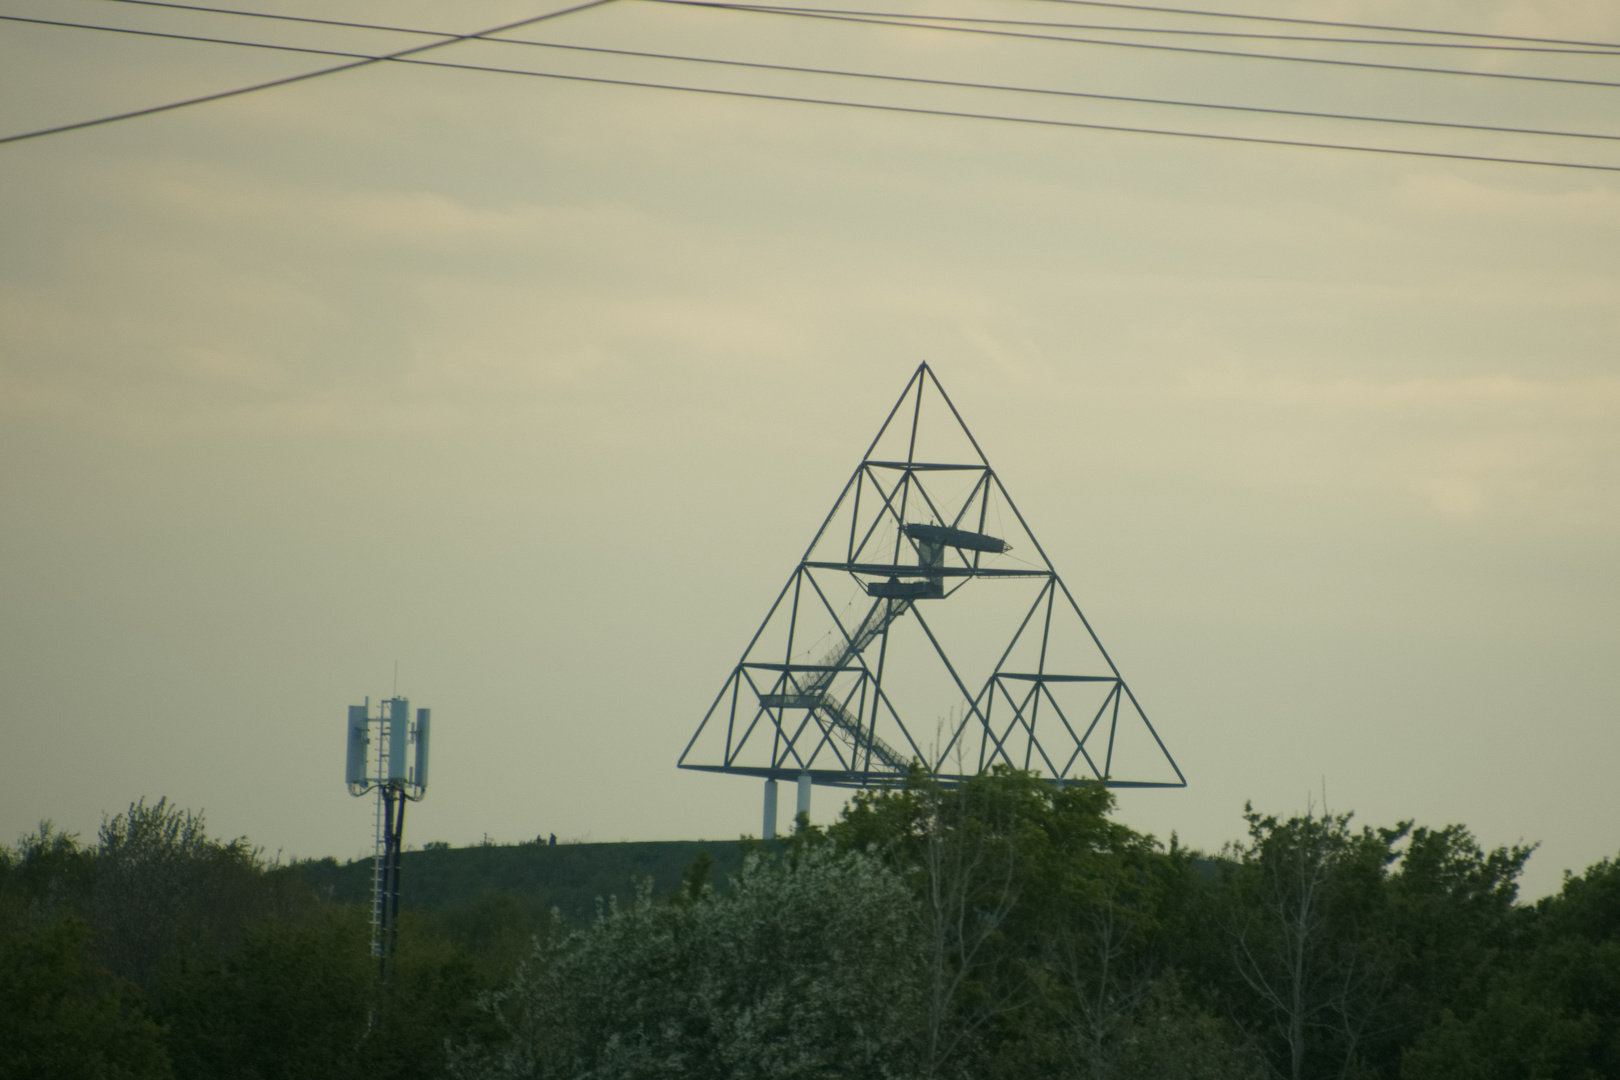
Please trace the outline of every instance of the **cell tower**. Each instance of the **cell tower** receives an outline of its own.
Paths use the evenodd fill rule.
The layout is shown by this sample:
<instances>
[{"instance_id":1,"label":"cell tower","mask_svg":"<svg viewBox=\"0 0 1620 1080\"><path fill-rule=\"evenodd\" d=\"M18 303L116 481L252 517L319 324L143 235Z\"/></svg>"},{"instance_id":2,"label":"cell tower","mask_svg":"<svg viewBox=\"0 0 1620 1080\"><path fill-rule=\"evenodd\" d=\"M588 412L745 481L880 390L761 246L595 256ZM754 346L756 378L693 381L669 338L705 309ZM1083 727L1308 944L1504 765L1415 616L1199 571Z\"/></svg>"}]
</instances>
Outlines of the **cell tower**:
<instances>
[{"instance_id":1,"label":"cell tower","mask_svg":"<svg viewBox=\"0 0 1620 1080\"><path fill-rule=\"evenodd\" d=\"M765 837L775 835L777 780L797 780L798 811L808 812L811 784L856 787L895 783L917 762L942 783L953 784L998 764L1036 770L1053 783L1099 781L1111 787L1185 787L1185 778L931 369L925 363L916 370L679 759L682 768L765 778Z\"/></svg>"},{"instance_id":2,"label":"cell tower","mask_svg":"<svg viewBox=\"0 0 1620 1080\"><path fill-rule=\"evenodd\" d=\"M394 950L399 911L402 838L406 803L421 800L427 787L430 709L417 709L414 726L411 722L409 700L397 697L380 701L373 716L369 698L361 706L348 706L346 780L350 794L357 797L375 789L377 793L375 820L374 897L372 927L372 951L383 966ZM372 751L372 726L377 728L375 755Z\"/></svg>"}]
</instances>

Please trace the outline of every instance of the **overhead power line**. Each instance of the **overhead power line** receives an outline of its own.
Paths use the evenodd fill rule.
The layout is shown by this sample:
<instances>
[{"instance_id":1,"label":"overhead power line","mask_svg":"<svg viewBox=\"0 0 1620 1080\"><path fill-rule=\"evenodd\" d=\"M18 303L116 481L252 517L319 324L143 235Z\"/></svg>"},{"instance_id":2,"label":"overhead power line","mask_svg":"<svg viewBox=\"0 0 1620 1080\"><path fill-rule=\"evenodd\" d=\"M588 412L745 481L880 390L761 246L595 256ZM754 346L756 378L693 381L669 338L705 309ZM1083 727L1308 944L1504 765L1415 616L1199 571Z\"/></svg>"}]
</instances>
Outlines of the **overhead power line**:
<instances>
[{"instance_id":1,"label":"overhead power line","mask_svg":"<svg viewBox=\"0 0 1620 1080\"><path fill-rule=\"evenodd\" d=\"M1346 151L1506 164L1531 165L1614 172L1620 172L1620 166L1405 149L1207 133L985 113L838 100L599 77L460 64L443 61L405 59L407 64L493 72L561 80L695 93L720 96L952 118L972 119L1064 128L1201 139L1214 141Z\"/></svg>"},{"instance_id":2,"label":"overhead power line","mask_svg":"<svg viewBox=\"0 0 1620 1080\"><path fill-rule=\"evenodd\" d=\"M243 47L331 57L358 58L371 63L404 59L399 54L377 55L341 50L234 39L123 27L106 26L22 16L0 15L0 21L73 29L97 31L124 35ZM143 110L108 118L105 122L147 114L150 110ZM346 70L360 65L352 64L326 70L331 71ZM47 134L60 130L70 130L80 124L40 133ZM244 93L260 87L250 87L233 93ZM215 100L216 97L191 99L191 101ZM297 78L309 78L321 73L311 73ZM265 83L262 87L274 86L280 83Z\"/></svg>"},{"instance_id":3,"label":"overhead power line","mask_svg":"<svg viewBox=\"0 0 1620 1080\"><path fill-rule=\"evenodd\" d=\"M1563 55L1620 57L1620 43L1610 47L1575 48L1540 45L1484 44L1464 42L1352 38L1318 35L1305 35L1122 25L908 13L894 13L894 17L918 21L1000 25L1128 33L1234 38L1345 45L1435 48L1495 52L1516 52ZM173 0L107 0L112 3L287 22L440 37L450 35L448 31L409 28L390 25L252 11L177 2Z\"/></svg>"},{"instance_id":4,"label":"overhead power line","mask_svg":"<svg viewBox=\"0 0 1620 1080\"><path fill-rule=\"evenodd\" d=\"M1433 35L1482 39L1615 48L1620 48L1620 43L1576 40L1467 31L1313 19L1301 17L1274 16L1137 4L1107 0L1042 0L1048 2L1079 6L1225 19L1404 33L1418 35Z\"/></svg>"},{"instance_id":5,"label":"overhead power line","mask_svg":"<svg viewBox=\"0 0 1620 1080\"><path fill-rule=\"evenodd\" d=\"M1216 38L1380 47L1445 49L1490 52L1526 53L1542 55L1620 57L1620 46L1602 48L1541 45L1482 44L1475 42L1357 38L1337 36L1189 29L1182 27L1160 27L948 15L921 14L913 12L884 13L891 17L929 23L958 23L1153 35ZM115 2L145 3L151 0L115 0ZM802 8L795 11L812 12L831 9Z\"/></svg>"},{"instance_id":6,"label":"overhead power line","mask_svg":"<svg viewBox=\"0 0 1620 1080\"><path fill-rule=\"evenodd\" d=\"M444 61L406 59L400 62L419 65L485 71L571 81L695 93L738 98L806 104L930 116L993 121L1052 127L1191 138L1225 142L1309 148L1506 164L1531 165L1614 172L1620 172L1620 166L1378 147L1322 142L1217 134L985 113L838 100L588 76L458 64Z\"/></svg>"},{"instance_id":7,"label":"overhead power line","mask_svg":"<svg viewBox=\"0 0 1620 1080\"><path fill-rule=\"evenodd\" d=\"M1620 141L1620 134L1565 131L1342 113L1336 113L1194 101L933 78L759 62L690 56L505 38L500 42L562 50L823 76L1102 101L1342 121L1567 138Z\"/></svg>"},{"instance_id":8,"label":"overhead power line","mask_svg":"<svg viewBox=\"0 0 1620 1080\"><path fill-rule=\"evenodd\" d=\"M625 57L820 76L1171 107L1343 121L1550 137L1620 141L1620 135L1302 110L1193 101L921 77L643 51L502 37L482 39L493 43ZM50 25L268 49L345 56L365 55L325 50L219 38L0 16ZM333 20L261 13L163 2L159 0L113 0L118 2L206 11L214 13L306 23L333 24ZM343 26L395 33L443 37L447 32L378 24L338 23Z\"/></svg>"},{"instance_id":9,"label":"overhead power line","mask_svg":"<svg viewBox=\"0 0 1620 1080\"><path fill-rule=\"evenodd\" d=\"M1413 157L1618 172L1620 166L1554 160L1381 147L1319 141L1259 137L1044 118L982 112L930 108L686 85L423 59L398 53L375 56L319 50L323 55L345 55L375 62L386 61L428 67L514 75L563 81L691 93L723 97L962 119L970 119L1050 127L1196 139L1233 143L1319 149ZM212 43L252 46L256 43L147 31L128 31L120 28L85 27ZM40 132L0 139L6 142L49 132ZM292 46L268 46L281 50L304 51Z\"/></svg>"},{"instance_id":10,"label":"overhead power line","mask_svg":"<svg viewBox=\"0 0 1620 1080\"><path fill-rule=\"evenodd\" d=\"M379 56L333 53L329 55L348 55L359 57L353 62L178 101L0 138L0 144L8 143L140 117L233 97L321 77L386 61L398 61L419 53L560 17L604 5L614 0L588 0L573 7L505 24L472 34L450 36L443 40L418 46ZM46 20L29 20L7 16L10 21L46 22Z\"/></svg>"},{"instance_id":11,"label":"overhead power line","mask_svg":"<svg viewBox=\"0 0 1620 1080\"><path fill-rule=\"evenodd\" d=\"M721 0L644 0L644 2L839 22L920 29L1000 37L1233 58L1442 75L1620 88L1620 82L1555 76L1476 71L1365 61L1246 52L1189 46L1078 37L972 26L958 26L910 21L910 15L897 13L732 3Z\"/></svg>"}]
</instances>

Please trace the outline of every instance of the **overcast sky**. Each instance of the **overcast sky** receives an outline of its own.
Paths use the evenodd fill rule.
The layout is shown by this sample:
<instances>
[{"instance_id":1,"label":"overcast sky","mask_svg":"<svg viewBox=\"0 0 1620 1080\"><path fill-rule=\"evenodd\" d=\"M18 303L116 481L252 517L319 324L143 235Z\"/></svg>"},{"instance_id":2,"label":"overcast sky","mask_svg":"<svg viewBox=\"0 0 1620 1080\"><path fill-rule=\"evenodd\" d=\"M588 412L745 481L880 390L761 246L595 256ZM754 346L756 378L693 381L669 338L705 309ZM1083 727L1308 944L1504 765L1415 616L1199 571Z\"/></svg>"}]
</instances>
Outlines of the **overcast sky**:
<instances>
[{"instance_id":1,"label":"overcast sky","mask_svg":"<svg viewBox=\"0 0 1620 1080\"><path fill-rule=\"evenodd\" d=\"M1465 822L1485 844L1537 841L1527 893L1620 849L1620 560L1620 173L1281 147L877 112L392 64L0 148L0 832L14 838L45 817L82 834L143 795L205 810L212 829L297 857L367 853L372 809L341 785L345 706L399 691L435 711L433 787L407 821L407 841L729 838L760 830L758 781L676 770L674 762L917 363L929 361L1188 778L1187 789L1123 794L1123 821L1209 849L1240 835L1243 802L1283 814L1325 801L1371 824ZM1620 134L1620 89L1298 64L820 22L620 1L524 31L535 40L1153 97ZM1620 144L1235 114L809 77L475 42L424 57L573 74L1141 127L1620 165ZM12 23L0 24L0 134L13 134L327 66L329 58ZM1247 0L1236 11L1620 42L1620 4L1609 0ZM424 40L141 9L98 0L4 0L2 13L368 52ZM277 3L253 8L472 33L546 8L506 2ZM1384 62L1620 82L1620 59L1386 47L1353 55ZM1297 34L1299 26L1183 20L1025 0L907 0L882 9ZM1300 43L1174 38L1206 47L1343 57ZM842 795L818 788L812 817L831 821Z\"/></svg>"}]
</instances>

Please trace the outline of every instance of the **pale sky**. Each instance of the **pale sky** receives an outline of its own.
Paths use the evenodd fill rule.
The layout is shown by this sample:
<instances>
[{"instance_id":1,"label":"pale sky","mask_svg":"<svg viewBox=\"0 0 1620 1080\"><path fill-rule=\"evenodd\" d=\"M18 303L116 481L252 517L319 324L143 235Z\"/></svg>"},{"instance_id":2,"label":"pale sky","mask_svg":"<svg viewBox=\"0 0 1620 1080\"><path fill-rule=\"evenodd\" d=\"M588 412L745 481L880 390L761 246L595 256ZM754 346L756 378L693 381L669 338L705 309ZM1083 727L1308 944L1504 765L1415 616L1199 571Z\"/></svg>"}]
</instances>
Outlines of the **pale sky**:
<instances>
[{"instance_id":1,"label":"pale sky","mask_svg":"<svg viewBox=\"0 0 1620 1080\"><path fill-rule=\"evenodd\" d=\"M433 785L406 822L407 842L731 838L761 828L758 781L678 771L673 763L918 362L931 364L1188 778L1187 789L1123 794L1124 822L1210 849L1240 835L1243 802L1285 814L1325 800L1371 824L1465 822L1487 845L1536 841L1527 894L1620 849L1620 626L1620 173L1274 147L853 110L401 65L381 65L192 108L0 146L0 834L10 839L44 818L85 834L136 798L165 796L286 857L368 852L372 808L341 785L345 707L398 690L434 712ZM1253 61L819 22L623 1L522 32L537 40L1129 95L1620 134L1620 89ZM1125 125L1620 165L1620 143L1226 114L743 71L465 43L426 56L456 62ZM0 136L326 67L330 59L13 23L0 24ZM1620 2L1250 0L1222 10L1620 42ZM0 13L363 51L400 49L423 40L74 0L4 0ZM471 33L547 9L510 2L288 2L254 9ZM1138 13L1019 0L908 0L871 9L1291 33L1288 25L1151 20ZM1382 47L1378 61L1620 82L1620 59ZM1318 47L1243 39L1215 47L1305 54ZM843 795L818 788L812 817L831 821Z\"/></svg>"}]
</instances>

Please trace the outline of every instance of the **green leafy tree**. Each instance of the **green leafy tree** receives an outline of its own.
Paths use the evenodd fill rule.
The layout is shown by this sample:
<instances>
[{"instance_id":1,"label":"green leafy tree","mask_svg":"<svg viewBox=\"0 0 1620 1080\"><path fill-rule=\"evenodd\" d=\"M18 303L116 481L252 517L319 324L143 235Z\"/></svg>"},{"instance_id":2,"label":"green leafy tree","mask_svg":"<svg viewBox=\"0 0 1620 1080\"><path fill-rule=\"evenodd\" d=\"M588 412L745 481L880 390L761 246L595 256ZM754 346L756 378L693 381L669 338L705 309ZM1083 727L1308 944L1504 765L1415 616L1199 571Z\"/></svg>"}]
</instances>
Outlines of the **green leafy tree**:
<instances>
[{"instance_id":1,"label":"green leafy tree","mask_svg":"<svg viewBox=\"0 0 1620 1080\"><path fill-rule=\"evenodd\" d=\"M480 994L488 988L480 973L477 955L433 932L430 922L409 911L400 922L396 953L391 959L387 978L377 989L375 1021L367 1035L364 1050L367 1074L380 1080L439 1080L449 1066L449 1044L457 1040L471 1047L497 1043L503 1033L493 1017L477 1006ZM522 926L527 921L519 913L513 921Z\"/></svg>"},{"instance_id":2,"label":"green leafy tree","mask_svg":"<svg viewBox=\"0 0 1620 1080\"><path fill-rule=\"evenodd\" d=\"M484 1002L507 1035L494 1053L464 1047L454 1067L462 1077L719 1078L879 1078L907 1072L918 985L909 898L901 882L872 857L806 839L786 857L752 854L723 893L697 880L673 902L656 902L648 886L629 904L608 903L588 928L544 936L510 985Z\"/></svg>"},{"instance_id":3,"label":"green leafy tree","mask_svg":"<svg viewBox=\"0 0 1620 1080\"><path fill-rule=\"evenodd\" d=\"M1186 852L1165 852L1155 840L1109 819L1113 796L1099 784L1053 785L1028 772L999 768L947 790L918 771L903 788L860 793L829 834L846 847L877 850L912 888L927 999L915 1055L921 1075L1024 1076L1034 1074L1103 1078L1117 1075L1133 1020L1166 970L1167 953L1161 909L1167 892L1188 887Z\"/></svg>"},{"instance_id":4,"label":"green leafy tree","mask_svg":"<svg viewBox=\"0 0 1620 1080\"><path fill-rule=\"evenodd\" d=\"M1366 1068L1367 1040L1386 1023L1395 974L1387 928L1385 879L1389 865L1398 857L1393 846L1407 834L1408 824L1389 830L1351 829L1351 815L1308 812L1285 820L1245 808L1250 840L1228 848L1225 922L1232 974L1224 981L1249 1033L1267 1050L1278 1074L1289 1079L1357 1076Z\"/></svg>"},{"instance_id":5,"label":"green leafy tree","mask_svg":"<svg viewBox=\"0 0 1620 1080\"><path fill-rule=\"evenodd\" d=\"M1056 1066L1068 1074L1101 1080L1119 1075L1129 1031L1135 1028L1138 1013L1166 973L1159 910L1161 893L1170 868L1157 842L1108 819L1113 797L1100 785L1052 788L1039 823L1039 842L1031 851L1030 888L1019 930L1039 945L1040 953L1029 957L1039 968L1046 993L1032 1015L1036 1028L1056 1034Z\"/></svg>"},{"instance_id":6,"label":"green leafy tree","mask_svg":"<svg viewBox=\"0 0 1620 1080\"><path fill-rule=\"evenodd\" d=\"M315 899L296 876L263 862L260 851L243 838L221 841L208 836L203 815L171 806L164 798L150 805L143 799L103 823L94 852L93 873L84 913L97 930L97 946L107 966L152 995L163 963L185 948L210 947L230 951L241 941L246 927L272 916L284 918L312 910Z\"/></svg>"},{"instance_id":7,"label":"green leafy tree","mask_svg":"<svg viewBox=\"0 0 1620 1080\"><path fill-rule=\"evenodd\" d=\"M1471 973L1469 993L1462 994L1406 1049L1401 1075L1408 1080L1593 1080L1620 1075L1620 863L1605 859L1578 876L1568 876L1560 893L1513 913L1511 938L1499 949L1483 972Z\"/></svg>"},{"instance_id":8,"label":"green leafy tree","mask_svg":"<svg viewBox=\"0 0 1620 1080\"><path fill-rule=\"evenodd\" d=\"M61 911L81 911L94 879L94 854L81 846L76 835L63 833L47 822L41 822L35 833L21 837L15 849L0 848L0 918L30 918L36 921L48 921Z\"/></svg>"},{"instance_id":9,"label":"green leafy tree","mask_svg":"<svg viewBox=\"0 0 1620 1080\"><path fill-rule=\"evenodd\" d=\"M922 985L922 1004L913 1053L917 1074L927 1078L988 1069L1010 1061L997 1047L1010 1041L1010 1024L1037 993L1033 969L1013 944L1018 938L1015 925L1042 839L1038 823L1047 810L1047 788L1030 774L1002 769L948 789L915 768L902 788L860 792L828 834L846 850L875 852L907 884Z\"/></svg>"},{"instance_id":10,"label":"green leafy tree","mask_svg":"<svg viewBox=\"0 0 1620 1080\"><path fill-rule=\"evenodd\" d=\"M1533 849L1524 845L1484 851L1465 827L1453 825L1438 829L1412 828L1395 869L1388 877L1384 933L1390 943L1393 980L1385 1024L1367 1039L1366 1058L1382 1076L1397 1076L1404 1050L1447 1011L1468 1010L1482 1003L1494 982L1493 972L1500 957L1513 948L1529 913L1517 907L1517 880Z\"/></svg>"},{"instance_id":11,"label":"green leafy tree","mask_svg":"<svg viewBox=\"0 0 1620 1080\"><path fill-rule=\"evenodd\" d=\"M160 1017L169 1030L169 1044L176 1076L184 1080L287 1080L354 1075L361 1071L363 1043L372 1013L376 964L370 953L368 926L361 911L338 908L293 925L273 919L247 928L240 946L225 955L204 953L185 956L165 973Z\"/></svg>"},{"instance_id":12,"label":"green leafy tree","mask_svg":"<svg viewBox=\"0 0 1620 1080\"><path fill-rule=\"evenodd\" d=\"M1272 1074L1266 1062L1240 1032L1191 994L1182 978L1173 972L1162 975L1150 984L1123 1025L1109 1061L1111 1075L1120 1080L1262 1080Z\"/></svg>"},{"instance_id":13,"label":"green leafy tree","mask_svg":"<svg viewBox=\"0 0 1620 1080\"><path fill-rule=\"evenodd\" d=\"M147 1014L140 994L129 983L116 979L94 961L89 947L90 929L82 920L63 910L52 920L29 927L14 918L0 925L0 1080L166 1080L171 1075L159 1028Z\"/></svg>"}]
</instances>

